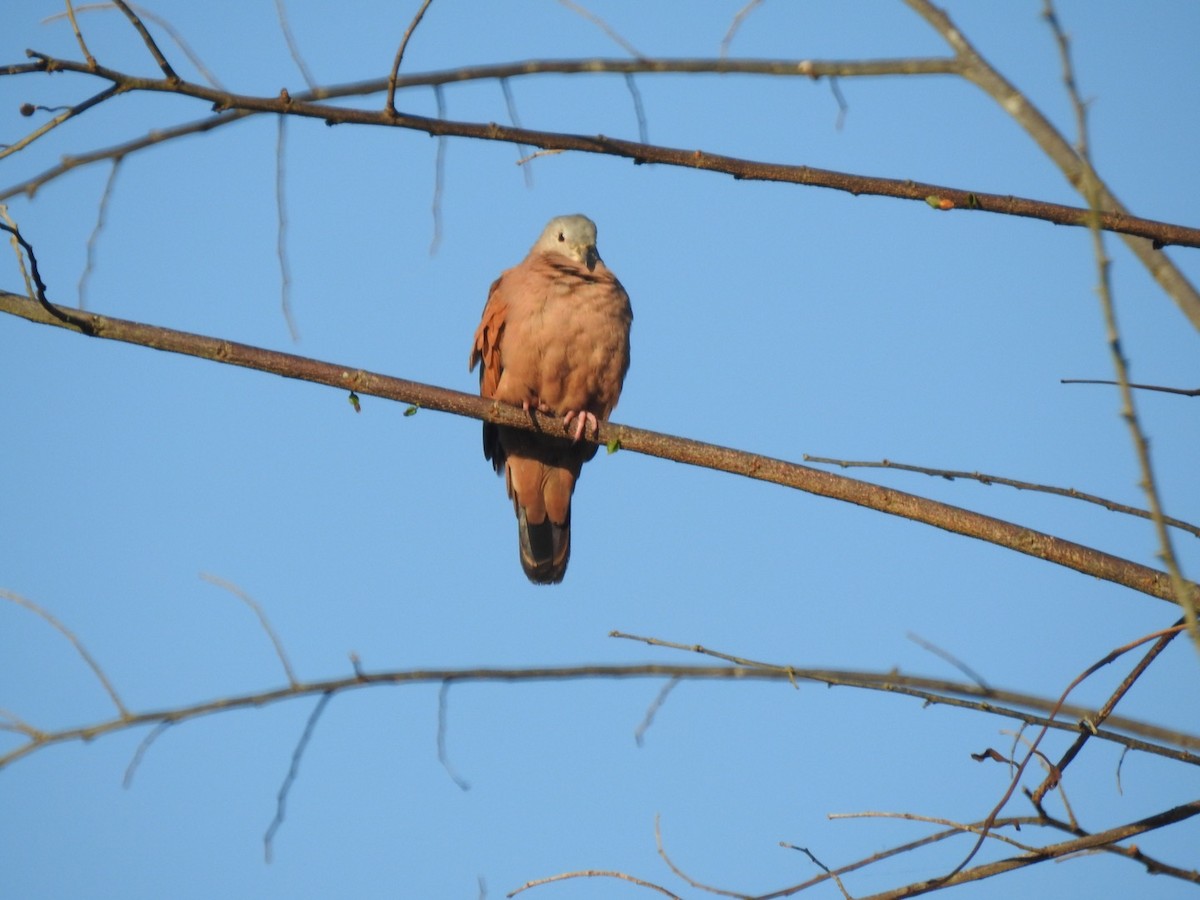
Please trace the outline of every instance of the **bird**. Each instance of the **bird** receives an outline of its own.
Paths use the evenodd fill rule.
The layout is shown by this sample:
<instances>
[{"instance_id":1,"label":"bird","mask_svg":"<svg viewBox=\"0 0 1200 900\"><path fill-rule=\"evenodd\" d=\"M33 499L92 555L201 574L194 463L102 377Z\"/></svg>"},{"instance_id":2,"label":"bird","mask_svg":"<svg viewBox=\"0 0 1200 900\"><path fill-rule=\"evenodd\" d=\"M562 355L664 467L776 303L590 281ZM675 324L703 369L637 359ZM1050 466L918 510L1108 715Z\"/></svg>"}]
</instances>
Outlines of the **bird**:
<instances>
[{"instance_id":1,"label":"bird","mask_svg":"<svg viewBox=\"0 0 1200 900\"><path fill-rule=\"evenodd\" d=\"M527 578L536 585L562 582L570 556L571 498L583 464L596 454L597 444L581 440L589 431L594 438L617 404L630 361L629 339L633 316L628 294L600 257L596 247L597 227L590 218L580 214L556 217L549 222L522 262L506 270L492 283L470 353L469 372L480 364L479 395L525 409L537 425L537 414L560 418L565 436L483 423L483 451L497 473L503 473L518 523L519 558Z\"/></svg>"}]
</instances>

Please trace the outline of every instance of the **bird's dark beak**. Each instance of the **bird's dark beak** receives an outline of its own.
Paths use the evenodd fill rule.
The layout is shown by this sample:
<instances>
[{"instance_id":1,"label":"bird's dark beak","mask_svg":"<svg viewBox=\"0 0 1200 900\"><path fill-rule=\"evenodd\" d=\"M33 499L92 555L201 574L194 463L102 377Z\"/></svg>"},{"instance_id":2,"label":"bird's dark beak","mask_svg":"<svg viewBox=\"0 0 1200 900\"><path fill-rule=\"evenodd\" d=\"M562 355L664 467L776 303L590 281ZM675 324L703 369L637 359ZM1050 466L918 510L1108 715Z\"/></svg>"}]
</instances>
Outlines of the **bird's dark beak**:
<instances>
[{"instance_id":1,"label":"bird's dark beak","mask_svg":"<svg viewBox=\"0 0 1200 900\"><path fill-rule=\"evenodd\" d=\"M589 271L594 271L596 265L599 260L598 252L594 246L591 246L587 248L585 255L585 262L586 266Z\"/></svg>"}]
</instances>

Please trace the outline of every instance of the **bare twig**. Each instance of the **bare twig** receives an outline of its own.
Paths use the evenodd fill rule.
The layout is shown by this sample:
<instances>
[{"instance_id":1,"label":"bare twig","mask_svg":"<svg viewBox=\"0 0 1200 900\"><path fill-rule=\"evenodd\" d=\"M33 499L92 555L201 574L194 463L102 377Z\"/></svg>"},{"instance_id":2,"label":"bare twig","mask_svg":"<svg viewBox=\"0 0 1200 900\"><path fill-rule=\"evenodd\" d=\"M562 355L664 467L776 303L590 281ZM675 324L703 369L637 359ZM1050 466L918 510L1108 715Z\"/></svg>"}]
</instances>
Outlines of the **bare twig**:
<instances>
[{"instance_id":1,"label":"bare twig","mask_svg":"<svg viewBox=\"0 0 1200 900\"><path fill-rule=\"evenodd\" d=\"M509 82L506 77L498 80L502 91L510 124L517 128L521 128L521 124ZM521 165L525 187L530 190L533 186L533 178L532 167ZM517 143L518 162L519 166L527 160L527 148Z\"/></svg>"},{"instance_id":2,"label":"bare twig","mask_svg":"<svg viewBox=\"0 0 1200 900\"><path fill-rule=\"evenodd\" d=\"M287 12L285 0L275 0L278 21L290 54L310 91L317 89L318 85L312 73L302 55L291 28Z\"/></svg>"},{"instance_id":3,"label":"bare twig","mask_svg":"<svg viewBox=\"0 0 1200 900\"><path fill-rule=\"evenodd\" d=\"M183 36L168 19L157 14L152 10L130 3L130 7L140 18L154 23L163 29L207 82L214 87L224 91L224 86L193 49ZM74 8L75 12L109 11L115 8L114 4L109 2L82 5ZM62 13L46 17L43 21L48 22L60 18ZM89 62L94 64L96 60L89 58Z\"/></svg>"},{"instance_id":4,"label":"bare twig","mask_svg":"<svg viewBox=\"0 0 1200 900\"><path fill-rule=\"evenodd\" d=\"M440 136L436 139L434 188L431 208L433 229L429 250L430 257L435 256L440 245L442 234L442 199L445 177L445 163L447 147L447 140L445 136ZM434 85L434 92L438 119L445 119L446 113L444 94L441 85Z\"/></svg>"},{"instance_id":5,"label":"bare twig","mask_svg":"<svg viewBox=\"0 0 1200 900\"><path fill-rule=\"evenodd\" d=\"M147 48L155 60L166 79L171 82L177 82L181 80L163 55L152 37L139 17L124 0L111 0L129 20L142 38Z\"/></svg>"},{"instance_id":6,"label":"bare twig","mask_svg":"<svg viewBox=\"0 0 1200 900\"><path fill-rule=\"evenodd\" d=\"M748 16L761 4L764 0L749 0L746 4L735 13L730 25L720 44L719 54L721 58L727 57L730 46L737 32L741 27Z\"/></svg>"},{"instance_id":7,"label":"bare twig","mask_svg":"<svg viewBox=\"0 0 1200 900\"><path fill-rule=\"evenodd\" d=\"M1168 393L1185 396L1200 396L1200 388L1189 389L1137 383L1128 383L1128 388ZM1084 384L1119 385L1118 381L1093 379L1061 379L1059 383L1068 384Z\"/></svg>"},{"instance_id":8,"label":"bare twig","mask_svg":"<svg viewBox=\"0 0 1200 900\"><path fill-rule=\"evenodd\" d=\"M121 90L115 84L73 106L64 109L55 116L12 144L0 148L0 160L20 151L57 127L118 94Z\"/></svg>"},{"instance_id":9,"label":"bare twig","mask_svg":"<svg viewBox=\"0 0 1200 900\"><path fill-rule=\"evenodd\" d=\"M87 309L86 289L92 273L95 267L95 250L98 239L106 224L108 206L112 195L121 160L114 159L99 202L96 222L86 242L85 266L78 283L77 288L80 309Z\"/></svg>"},{"instance_id":10,"label":"bare twig","mask_svg":"<svg viewBox=\"0 0 1200 900\"><path fill-rule=\"evenodd\" d=\"M438 708L436 740L438 759L449 776L459 788L465 792L470 789L470 784L458 774L449 761L446 748L446 741L448 698L448 693L451 681L445 680L440 685L438 695Z\"/></svg>"},{"instance_id":11,"label":"bare twig","mask_svg":"<svg viewBox=\"0 0 1200 900\"><path fill-rule=\"evenodd\" d=\"M304 729L293 752L287 773L277 795L276 813L264 834L264 856L267 863L272 861L274 836L283 823L286 815L286 801L297 776L301 759L318 721L328 703L333 696L333 692L325 692L321 696L308 718Z\"/></svg>"},{"instance_id":12,"label":"bare twig","mask_svg":"<svg viewBox=\"0 0 1200 900\"><path fill-rule=\"evenodd\" d=\"M153 727L139 744L125 771L122 784L125 789L131 788L135 772L139 768L145 754L158 737L176 722L172 719L164 718Z\"/></svg>"},{"instance_id":13,"label":"bare twig","mask_svg":"<svg viewBox=\"0 0 1200 900\"><path fill-rule=\"evenodd\" d=\"M674 900L682 900L678 896L661 886L618 871L604 870L583 870L581 871L568 872L529 881L505 895L510 898L528 889L555 882L576 878L612 878L622 880L638 886L648 888Z\"/></svg>"},{"instance_id":14,"label":"bare twig","mask_svg":"<svg viewBox=\"0 0 1200 900\"><path fill-rule=\"evenodd\" d=\"M96 61L94 57L91 53L82 35L77 22L73 5L71 0L65 0L66 10L72 29L82 52L90 67L96 67Z\"/></svg>"},{"instance_id":15,"label":"bare twig","mask_svg":"<svg viewBox=\"0 0 1200 900\"><path fill-rule=\"evenodd\" d=\"M15 604L38 616L68 640L84 662L93 673L113 703L122 721L129 720L133 717L122 701L115 688L101 667L73 631L46 609L21 595L0 587L0 598Z\"/></svg>"},{"instance_id":16,"label":"bare twig","mask_svg":"<svg viewBox=\"0 0 1200 900\"><path fill-rule=\"evenodd\" d=\"M738 898L744 900L746 894L739 892L728 891L701 882L688 875L677 866L666 852L661 832L660 815L656 814L655 819L655 839L658 854L673 874L693 887L715 895Z\"/></svg>"},{"instance_id":17,"label":"bare twig","mask_svg":"<svg viewBox=\"0 0 1200 900\"><path fill-rule=\"evenodd\" d=\"M398 80L398 75L405 51L410 39L424 16L432 0L424 0L405 32L394 59L390 74L387 81L387 90L385 106L385 112L392 116L396 116L395 97Z\"/></svg>"},{"instance_id":18,"label":"bare twig","mask_svg":"<svg viewBox=\"0 0 1200 900\"><path fill-rule=\"evenodd\" d=\"M907 634L908 639L942 659L959 670L968 678L984 690L990 690L990 686L984 678L972 668L944 649L926 640L913 632Z\"/></svg>"},{"instance_id":19,"label":"bare twig","mask_svg":"<svg viewBox=\"0 0 1200 900\"><path fill-rule=\"evenodd\" d=\"M290 687L297 688L299 684L282 643L277 633L272 626L262 606L247 593L236 585L218 576L208 573L201 573L200 577L205 581L228 592L244 603L256 616L263 630L271 642L287 678Z\"/></svg>"},{"instance_id":20,"label":"bare twig","mask_svg":"<svg viewBox=\"0 0 1200 900\"><path fill-rule=\"evenodd\" d=\"M1093 213L1088 224L1098 272L1098 289L1111 356L1122 399L1121 415L1129 429L1141 474L1140 484L1146 496L1160 549L1159 555L1168 572L1195 648L1200 653L1200 604L1188 589L1164 521L1163 509L1150 456L1149 444L1139 422L1133 393L1129 386L1128 363L1122 350L1111 286L1111 263L1106 252L1103 234L1098 221L1098 215L1106 199L1106 190L1091 164L1090 157L1086 107L1078 91L1067 37L1058 20L1052 0L1044 0L1043 15L1051 29L1059 49L1065 86L1076 116L1078 135L1077 153L1083 164L1079 187Z\"/></svg>"},{"instance_id":21,"label":"bare twig","mask_svg":"<svg viewBox=\"0 0 1200 900\"><path fill-rule=\"evenodd\" d=\"M649 143L647 121L641 95L632 74L628 73L625 76L626 85L632 99L638 127L638 133L639 141L644 144Z\"/></svg>"},{"instance_id":22,"label":"bare twig","mask_svg":"<svg viewBox=\"0 0 1200 900\"><path fill-rule=\"evenodd\" d=\"M623 49L635 58L644 58L642 54L627 40L599 16L573 0L559 0L560 4L595 25Z\"/></svg>"},{"instance_id":23,"label":"bare twig","mask_svg":"<svg viewBox=\"0 0 1200 900\"><path fill-rule=\"evenodd\" d=\"M277 136L275 185L277 216L277 257L280 269L281 310L291 338L294 343L299 342L300 337L291 308L291 277L290 264L287 249L287 233L288 227L286 177L286 149L287 117L280 115L277 119Z\"/></svg>"},{"instance_id":24,"label":"bare twig","mask_svg":"<svg viewBox=\"0 0 1200 900\"><path fill-rule=\"evenodd\" d=\"M665 683L647 709L642 721L635 730L634 734L635 742L639 747L643 745L645 734L653 723L654 719L670 694L679 683L679 679L672 679Z\"/></svg>"},{"instance_id":25,"label":"bare twig","mask_svg":"<svg viewBox=\"0 0 1200 900\"><path fill-rule=\"evenodd\" d=\"M897 673L863 680L862 673L855 673L850 680L843 680L843 674L833 670L812 670L755 661L720 652L698 645L687 645L651 637L612 632L610 636L717 658L734 664L768 672L795 685L800 681L814 681L832 686L843 685L897 692L933 703L956 704L949 694L987 698L987 710L1032 724L1055 728L1075 730L1075 726L1067 726L1052 717L1035 723L1014 710L992 705L992 700L1058 714L1064 712L1076 717L1092 715L1090 709L1065 705L1062 697L1053 702L1014 692L912 676L902 676ZM1109 723L1117 727L1118 718L1110 718Z\"/></svg>"},{"instance_id":26,"label":"bare twig","mask_svg":"<svg viewBox=\"0 0 1200 900\"><path fill-rule=\"evenodd\" d=\"M1056 782L1060 781L1062 773L1073 760L1086 742L1090 739L1093 729L1099 727L1109 716L1118 703L1146 669L1178 634L1178 629L1172 629L1158 637L1152 646L1116 689L1095 715L1088 718L1075 741L1064 753L1052 772L1032 794L1031 801L1038 807L1046 791L1053 788Z\"/></svg>"},{"instance_id":27,"label":"bare twig","mask_svg":"<svg viewBox=\"0 0 1200 900\"><path fill-rule=\"evenodd\" d=\"M1150 512L1078 490L1022 481L985 473L934 468L901 463L886 459L878 461L857 461L820 457L804 454L802 458L805 462L833 465L843 468L881 468L918 473L949 480L962 479L977 481L987 486L994 484L1071 498L1099 505L1109 510L1149 520L1153 518ZM1166 524L1200 537L1200 526L1172 517L1164 517Z\"/></svg>"},{"instance_id":28,"label":"bare twig","mask_svg":"<svg viewBox=\"0 0 1200 900\"><path fill-rule=\"evenodd\" d=\"M832 870L822 862L807 848L785 842L781 842L780 846L790 849L796 850L803 853L817 866L830 877L833 879L843 896L847 900L853 900L846 889L838 873Z\"/></svg>"},{"instance_id":29,"label":"bare twig","mask_svg":"<svg viewBox=\"0 0 1200 900\"><path fill-rule=\"evenodd\" d=\"M904 887L874 895L870 900L900 900L943 888L984 879L1039 863L1097 849L1112 850L1117 842L1179 822L1200 814L1200 799L1127 824L1067 841L1041 847L1030 853L1001 860L961 871L949 876L909 884ZM1189 881L1200 880L1196 873L1190 873Z\"/></svg>"},{"instance_id":30,"label":"bare twig","mask_svg":"<svg viewBox=\"0 0 1200 900\"><path fill-rule=\"evenodd\" d=\"M1029 746L1027 754L1017 765L1007 789L986 819L975 845L967 855L949 874L938 880L948 881L965 869L984 843L988 831L1018 787L1021 778L1030 761L1034 758L1043 739L1049 732L1048 725L1042 725L1041 729ZM1101 668L1111 663L1127 652L1150 641L1179 630L1180 625L1145 635L1111 651L1082 672L1065 688L1050 715L1051 721L1058 715L1071 692L1080 684Z\"/></svg>"}]
</instances>

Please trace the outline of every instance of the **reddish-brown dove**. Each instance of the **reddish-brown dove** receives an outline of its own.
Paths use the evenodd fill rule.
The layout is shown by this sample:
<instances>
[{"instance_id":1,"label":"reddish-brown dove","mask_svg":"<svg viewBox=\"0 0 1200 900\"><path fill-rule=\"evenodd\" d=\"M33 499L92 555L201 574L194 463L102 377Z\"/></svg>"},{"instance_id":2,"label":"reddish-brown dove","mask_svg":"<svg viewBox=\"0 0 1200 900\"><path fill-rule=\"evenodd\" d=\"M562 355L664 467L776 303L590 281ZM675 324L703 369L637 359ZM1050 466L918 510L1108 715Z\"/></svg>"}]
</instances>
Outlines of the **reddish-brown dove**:
<instances>
[{"instance_id":1,"label":"reddish-brown dove","mask_svg":"<svg viewBox=\"0 0 1200 900\"><path fill-rule=\"evenodd\" d=\"M526 574L533 583L548 584L561 582L569 560L571 497L583 463L595 456L597 445L579 439L588 428L594 434L615 408L629 364L629 338L632 316L628 295L596 251L596 225L582 214L552 219L522 263L502 273L491 287L470 355L470 369L480 362L480 395L559 418L574 431L570 438L483 424L484 455L504 477L518 522L520 560Z\"/></svg>"}]
</instances>

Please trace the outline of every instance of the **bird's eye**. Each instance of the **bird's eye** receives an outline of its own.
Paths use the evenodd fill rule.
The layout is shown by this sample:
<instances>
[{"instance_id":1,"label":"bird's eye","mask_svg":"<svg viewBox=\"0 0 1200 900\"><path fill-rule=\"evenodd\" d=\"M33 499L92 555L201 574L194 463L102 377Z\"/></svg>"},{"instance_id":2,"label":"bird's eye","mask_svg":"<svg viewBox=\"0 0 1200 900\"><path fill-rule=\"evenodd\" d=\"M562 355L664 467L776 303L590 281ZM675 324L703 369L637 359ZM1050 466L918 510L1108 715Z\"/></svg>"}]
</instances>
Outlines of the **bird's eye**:
<instances>
[{"instance_id":1,"label":"bird's eye","mask_svg":"<svg viewBox=\"0 0 1200 900\"><path fill-rule=\"evenodd\" d=\"M558 241L560 242L564 242L565 240L565 236L563 232L559 232L558 235Z\"/></svg>"}]
</instances>

